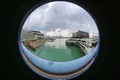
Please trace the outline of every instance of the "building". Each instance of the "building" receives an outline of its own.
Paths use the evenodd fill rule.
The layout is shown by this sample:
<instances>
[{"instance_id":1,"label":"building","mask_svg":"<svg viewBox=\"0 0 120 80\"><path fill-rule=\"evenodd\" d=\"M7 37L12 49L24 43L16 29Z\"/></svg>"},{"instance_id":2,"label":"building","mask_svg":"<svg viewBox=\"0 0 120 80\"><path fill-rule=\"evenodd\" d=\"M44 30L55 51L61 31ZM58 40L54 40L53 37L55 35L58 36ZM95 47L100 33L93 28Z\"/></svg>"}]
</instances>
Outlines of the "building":
<instances>
[{"instance_id":1,"label":"building","mask_svg":"<svg viewBox=\"0 0 120 80\"><path fill-rule=\"evenodd\" d=\"M36 39L40 38L44 38L44 34L43 34L39 31L30 31L28 32L34 35Z\"/></svg>"},{"instance_id":2,"label":"building","mask_svg":"<svg viewBox=\"0 0 120 80\"><path fill-rule=\"evenodd\" d=\"M72 33L72 37L75 38L89 38L89 33L82 31L79 30L79 31Z\"/></svg>"},{"instance_id":3,"label":"building","mask_svg":"<svg viewBox=\"0 0 120 80\"><path fill-rule=\"evenodd\" d=\"M22 30L22 39L26 39L33 40L40 38L44 38L44 34L43 34L39 31L34 31Z\"/></svg>"},{"instance_id":4,"label":"building","mask_svg":"<svg viewBox=\"0 0 120 80\"><path fill-rule=\"evenodd\" d=\"M35 35L39 35L43 36L45 34L43 34L39 31L30 31L30 33L33 33Z\"/></svg>"}]
</instances>

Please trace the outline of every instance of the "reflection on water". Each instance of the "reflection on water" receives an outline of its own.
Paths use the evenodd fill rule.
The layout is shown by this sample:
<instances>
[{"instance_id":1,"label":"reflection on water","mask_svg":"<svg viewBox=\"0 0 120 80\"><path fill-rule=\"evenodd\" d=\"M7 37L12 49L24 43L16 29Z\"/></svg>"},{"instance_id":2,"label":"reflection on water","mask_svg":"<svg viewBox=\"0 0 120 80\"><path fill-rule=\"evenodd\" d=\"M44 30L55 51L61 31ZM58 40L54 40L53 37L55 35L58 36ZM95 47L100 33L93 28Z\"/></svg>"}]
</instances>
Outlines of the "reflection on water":
<instances>
[{"instance_id":1,"label":"reflection on water","mask_svg":"<svg viewBox=\"0 0 120 80\"><path fill-rule=\"evenodd\" d=\"M65 42L65 40L68 40L66 39L57 39L53 42L46 42L46 46L53 47L57 49L66 49L67 48Z\"/></svg>"},{"instance_id":2,"label":"reflection on water","mask_svg":"<svg viewBox=\"0 0 120 80\"><path fill-rule=\"evenodd\" d=\"M36 49L36 51L32 51L32 53L38 56L38 57L53 61L58 61L59 62L64 61L68 61L76 59L82 57L81 53L80 53L79 49L78 49L74 46L68 46L65 44L65 40L67 39L58 39L54 40L54 42L45 42L45 44L41 47Z\"/></svg>"}]
</instances>

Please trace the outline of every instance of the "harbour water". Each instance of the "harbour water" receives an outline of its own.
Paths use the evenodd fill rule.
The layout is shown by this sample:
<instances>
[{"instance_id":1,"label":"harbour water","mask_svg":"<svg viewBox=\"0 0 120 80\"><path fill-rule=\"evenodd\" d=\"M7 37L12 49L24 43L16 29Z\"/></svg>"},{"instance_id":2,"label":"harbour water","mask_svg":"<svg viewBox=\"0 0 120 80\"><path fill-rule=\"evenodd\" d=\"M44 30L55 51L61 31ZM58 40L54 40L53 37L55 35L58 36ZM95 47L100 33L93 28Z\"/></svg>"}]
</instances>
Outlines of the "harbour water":
<instances>
[{"instance_id":1,"label":"harbour water","mask_svg":"<svg viewBox=\"0 0 120 80\"><path fill-rule=\"evenodd\" d=\"M82 54L81 54L79 49L74 46L70 46L65 44L65 40L67 39L56 39L52 42L44 42L46 43L42 46L36 49L36 51L29 50L32 52L32 53L41 58L46 59L52 61L54 61L61 62L74 60L79 58L82 57Z\"/></svg>"}]
</instances>

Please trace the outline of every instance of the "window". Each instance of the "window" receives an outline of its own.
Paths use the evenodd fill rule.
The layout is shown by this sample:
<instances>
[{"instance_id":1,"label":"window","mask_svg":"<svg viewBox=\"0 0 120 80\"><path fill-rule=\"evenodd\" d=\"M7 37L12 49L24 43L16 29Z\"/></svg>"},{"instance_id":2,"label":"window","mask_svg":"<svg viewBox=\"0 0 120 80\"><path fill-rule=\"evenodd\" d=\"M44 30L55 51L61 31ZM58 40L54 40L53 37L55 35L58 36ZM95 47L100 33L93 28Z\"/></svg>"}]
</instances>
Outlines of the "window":
<instances>
[{"instance_id":1,"label":"window","mask_svg":"<svg viewBox=\"0 0 120 80\"><path fill-rule=\"evenodd\" d=\"M21 27L22 27L19 38L19 45L21 49L21 54L22 56L25 60L29 67L31 67L35 72L41 76L44 76L45 78L54 79L69 79L74 78L77 74L77 76L82 74L86 69L88 69L95 59L94 55L97 55L97 53L99 49L99 32L96 24L93 18L92 17L86 10L79 6L73 3L64 1L53 1L55 2L50 2L38 7L31 12L25 20L25 21Z\"/></svg>"}]
</instances>

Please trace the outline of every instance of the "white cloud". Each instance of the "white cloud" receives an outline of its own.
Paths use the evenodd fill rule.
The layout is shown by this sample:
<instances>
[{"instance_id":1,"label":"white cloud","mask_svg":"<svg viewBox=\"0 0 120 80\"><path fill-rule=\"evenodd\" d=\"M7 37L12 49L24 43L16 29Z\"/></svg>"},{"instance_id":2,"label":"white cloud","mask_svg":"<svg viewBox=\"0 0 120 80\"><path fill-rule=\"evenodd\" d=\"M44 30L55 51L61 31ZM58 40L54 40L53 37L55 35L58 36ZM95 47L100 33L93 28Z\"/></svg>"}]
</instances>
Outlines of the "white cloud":
<instances>
[{"instance_id":1,"label":"white cloud","mask_svg":"<svg viewBox=\"0 0 120 80\"><path fill-rule=\"evenodd\" d=\"M56 31L58 32L62 29L59 28L57 28Z\"/></svg>"},{"instance_id":2,"label":"white cloud","mask_svg":"<svg viewBox=\"0 0 120 80\"><path fill-rule=\"evenodd\" d=\"M68 29L63 30L58 28L59 29L57 29L53 31L53 30L46 33L47 36L59 36L60 35L64 37L71 37L72 35L71 31Z\"/></svg>"},{"instance_id":3,"label":"white cloud","mask_svg":"<svg viewBox=\"0 0 120 80\"><path fill-rule=\"evenodd\" d=\"M98 33L97 27L94 21L90 15L82 8L77 5L76 5L72 3L61 1L55 1L57 2L52 2L41 6L39 7L30 14L30 16L29 16L24 24L23 28L26 29L24 28L28 27L28 29L37 30L44 32L44 34L54 36L54 35L58 35L60 34L64 36L71 36L71 32L74 32L80 30L86 31L91 33L96 32L94 33Z\"/></svg>"},{"instance_id":4,"label":"white cloud","mask_svg":"<svg viewBox=\"0 0 120 80\"><path fill-rule=\"evenodd\" d=\"M64 37L71 37L72 35L73 34L70 32L73 32L67 29L65 30L63 30L59 33Z\"/></svg>"}]
</instances>

